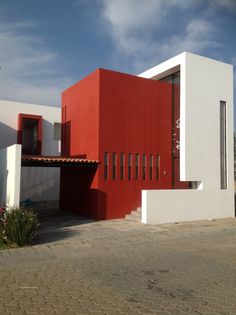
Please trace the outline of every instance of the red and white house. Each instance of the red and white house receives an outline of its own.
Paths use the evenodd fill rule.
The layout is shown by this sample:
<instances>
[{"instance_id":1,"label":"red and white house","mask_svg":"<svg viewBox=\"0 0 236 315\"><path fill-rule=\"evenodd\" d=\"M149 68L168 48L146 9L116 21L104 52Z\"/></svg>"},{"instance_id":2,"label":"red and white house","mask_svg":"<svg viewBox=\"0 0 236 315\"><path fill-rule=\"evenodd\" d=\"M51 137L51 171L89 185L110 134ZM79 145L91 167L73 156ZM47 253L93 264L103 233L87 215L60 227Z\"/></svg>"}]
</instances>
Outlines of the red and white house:
<instances>
[{"instance_id":1,"label":"red and white house","mask_svg":"<svg viewBox=\"0 0 236 315\"><path fill-rule=\"evenodd\" d=\"M18 116L18 143L23 143L21 165L30 167L49 166L60 168L60 207L97 220L105 219L121 218L142 205L142 222L154 224L181 221L234 216L233 159L233 71L231 65L188 53L183 53L137 76L103 69L98 69L66 90L62 93L61 124L61 158L51 159L42 156L55 155L42 150L45 141L52 141L47 136L44 141L44 111L40 113L21 111ZM31 136L22 137L22 127L30 130ZM24 156L30 153L31 158Z\"/></svg>"},{"instance_id":2,"label":"red and white house","mask_svg":"<svg viewBox=\"0 0 236 315\"><path fill-rule=\"evenodd\" d=\"M179 135L176 122L179 118L179 71L168 78L168 82L164 81L157 81L103 69L98 69L85 78L62 93L62 155L75 157L82 156L89 159L97 160L101 163L96 172L92 175L88 169L88 174L81 176L80 171L69 168L61 169L61 207L70 209L84 215L98 219L108 219L124 217L128 213L141 206L141 190L188 188L190 184L179 182L179 151L176 147ZM91 184L88 191L84 192L85 183L91 176Z\"/></svg>"}]
</instances>

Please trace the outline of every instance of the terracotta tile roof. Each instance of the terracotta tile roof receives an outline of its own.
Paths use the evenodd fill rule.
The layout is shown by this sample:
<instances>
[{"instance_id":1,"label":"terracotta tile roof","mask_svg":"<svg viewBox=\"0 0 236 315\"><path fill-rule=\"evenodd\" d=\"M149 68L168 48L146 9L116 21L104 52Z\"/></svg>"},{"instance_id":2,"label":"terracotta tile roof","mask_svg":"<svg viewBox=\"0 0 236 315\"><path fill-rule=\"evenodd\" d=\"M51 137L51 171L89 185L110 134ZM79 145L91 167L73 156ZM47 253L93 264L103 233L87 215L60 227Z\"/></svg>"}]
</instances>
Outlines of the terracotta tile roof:
<instances>
[{"instance_id":1,"label":"terracotta tile roof","mask_svg":"<svg viewBox=\"0 0 236 315\"><path fill-rule=\"evenodd\" d=\"M95 160L91 160L80 158L72 157L54 156L44 156L26 155L22 155L22 162L37 162L48 163L69 164L99 164L99 161Z\"/></svg>"}]
</instances>

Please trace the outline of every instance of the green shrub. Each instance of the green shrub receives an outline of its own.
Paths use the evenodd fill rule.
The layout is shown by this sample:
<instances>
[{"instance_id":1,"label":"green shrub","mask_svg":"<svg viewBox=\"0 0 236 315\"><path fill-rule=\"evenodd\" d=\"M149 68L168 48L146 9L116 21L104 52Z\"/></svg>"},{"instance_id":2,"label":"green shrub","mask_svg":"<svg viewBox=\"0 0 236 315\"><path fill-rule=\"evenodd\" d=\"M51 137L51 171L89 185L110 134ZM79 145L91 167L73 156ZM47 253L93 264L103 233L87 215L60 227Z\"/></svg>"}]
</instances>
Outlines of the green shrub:
<instances>
[{"instance_id":1,"label":"green shrub","mask_svg":"<svg viewBox=\"0 0 236 315\"><path fill-rule=\"evenodd\" d=\"M3 248L4 247L5 239L4 241L5 237L4 221L4 216L5 210L4 208L0 208L0 248Z\"/></svg>"},{"instance_id":2,"label":"green shrub","mask_svg":"<svg viewBox=\"0 0 236 315\"><path fill-rule=\"evenodd\" d=\"M0 236L0 250L3 249L5 249L6 246L4 241L3 238L2 240Z\"/></svg>"},{"instance_id":3,"label":"green shrub","mask_svg":"<svg viewBox=\"0 0 236 315\"><path fill-rule=\"evenodd\" d=\"M37 214L30 210L22 208L17 209L12 209L8 211L4 211L4 214L0 224L0 229L3 232L0 232L3 236L2 238L4 239L6 243L11 244L15 244L20 247L25 245L29 245L35 235L37 229L39 225Z\"/></svg>"}]
</instances>

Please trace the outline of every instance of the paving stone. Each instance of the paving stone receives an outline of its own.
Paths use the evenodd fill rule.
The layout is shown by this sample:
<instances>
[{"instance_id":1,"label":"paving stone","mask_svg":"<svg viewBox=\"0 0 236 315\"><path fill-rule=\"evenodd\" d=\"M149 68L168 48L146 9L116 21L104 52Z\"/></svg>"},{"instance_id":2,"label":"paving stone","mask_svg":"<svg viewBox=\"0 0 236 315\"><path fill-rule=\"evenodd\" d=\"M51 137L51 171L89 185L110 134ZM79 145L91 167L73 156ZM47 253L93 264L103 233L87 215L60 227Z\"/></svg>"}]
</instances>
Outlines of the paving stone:
<instances>
[{"instance_id":1,"label":"paving stone","mask_svg":"<svg viewBox=\"0 0 236 315\"><path fill-rule=\"evenodd\" d=\"M125 314L198 315L202 314L227 315L234 315L236 311L236 219L208 221L186 224L154 226L141 225L141 223L122 220L114 220L103 222L90 222L77 225L73 223L67 229L73 231L71 237L44 244L26 248L0 251L0 315L40 314L94 314ZM60 219L50 222L42 233L46 238L46 229L59 229L69 221L61 215Z\"/></svg>"}]
</instances>

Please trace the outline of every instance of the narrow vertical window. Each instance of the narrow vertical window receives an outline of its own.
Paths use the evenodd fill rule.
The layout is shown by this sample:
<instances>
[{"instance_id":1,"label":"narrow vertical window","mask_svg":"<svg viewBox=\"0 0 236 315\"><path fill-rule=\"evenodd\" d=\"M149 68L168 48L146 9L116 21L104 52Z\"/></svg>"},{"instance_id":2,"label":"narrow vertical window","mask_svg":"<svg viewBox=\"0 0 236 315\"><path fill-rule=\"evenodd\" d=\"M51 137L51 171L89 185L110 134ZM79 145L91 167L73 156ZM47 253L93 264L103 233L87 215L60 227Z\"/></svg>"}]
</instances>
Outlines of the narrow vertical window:
<instances>
[{"instance_id":1,"label":"narrow vertical window","mask_svg":"<svg viewBox=\"0 0 236 315\"><path fill-rule=\"evenodd\" d=\"M153 156L154 155L150 154L149 159L149 179L152 180L153 178Z\"/></svg>"},{"instance_id":2,"label":"narrow vertical window","mask_svg":"<svg viewBox=\"0 0 236 315\"><path fill-rule=\"evenodd\" d=\"M135 179L138 180L139 176L139 155L137 152L135 155Z\"/></svg>"},{"instance_id":3,"label":"narrow vertical window","mask_svg":"<svg viewBox=\"0 0 236 315\"><path fill-rule=\"evenodd\" d=\"M37 147L38 131L38 120L34 119L23 118L22 123L22 150L23 154L31 154L33 155L38 153Z\"/></svg>"},{"instance_id":4,"label":"narrow vertical window","mask_svg":"<svg viewBox=\"0 0 236 315\"><path fill-rule=\"evenodd\" d=\"M57 122L54 122L54 140L59 140L57 141L61 140L61 123Z\"/></svg>"},{"instance_id":5,"label":"narrow vertical window","mask_svg":"<svg viewBox=\"0 0 236 315\"><path fill-rule=\"evenodd\" d=\"M142 179L145 180L146 178L146 156L144 153L142 156Z\"/></svg>"},{"instance_id":6,"label":"narrow vertical window","mask_svg":"<svg viewBox=\"0 0 236 315\"><path fill-rule=\"evenodd\" d=\"M156 172L156 180L159 180L160 166L160 155L156 155L156 160L155 164Z\"/></svg>"},{"instance_id":7,"label":"narrow vertical window","mask_svg":"<svg viewBox=\"0 0 236 315\"><path fill-rule=\"evenodd\" d=\"M227 163L226 144L226 102L222 101L220 101L220 179L221 189L227 189Z\"/></svg>"},{"instance_id":8,"label":"narrow vertical window","mask_svg":"<svg viewBox=\"0 0 236 315\"><path fill-rule=\"evenodd\" d=\"M112 180L115 180L116 179L117 163L117 155L114 151L112 154Z\"/></svg>"},{"instance_id":9,"label":"narrow vertical window","mask_svg":"<svg viewBox=\"0 0 236 315\"><path fill-rule=\"evenodd\" d=\"M17 143L22 145L22 154L39 155L41 155L42 147L42 116L25 114L21 113L18 116L18 124L17 139Z\"/></svg>"},{"instance_id":10,"label":"narrow vertical window","mask_svg":"<svg viewBox=\"0 0 236 315\"><path fill-rule=\"evenodd\" d=\"M124 153L120 153L120 180L124 180L124 171L125 157Z\"/></svg>"},{"instance_id":11,"label":"narrow vertical window","mask_svg":"<svg viewBox=\"0 0 236 315\"><path fill-rule=\"evenodd\" d=\"M104 179L107 180L108 178L108 172L109 160L109 156L108 152L105 152L104 155Z\"/></svg>"},{"instance_id":12,"label":"narrow vertical window","mask_svg":"<svg viewBox=\"0 0 236 315\"><path fill-rule=\"evenodd\" d=\"M130 153L128 153L128 180L131 180L132 164L132 154Z\"/></svg>"}]
</instances>

